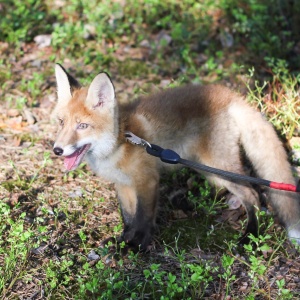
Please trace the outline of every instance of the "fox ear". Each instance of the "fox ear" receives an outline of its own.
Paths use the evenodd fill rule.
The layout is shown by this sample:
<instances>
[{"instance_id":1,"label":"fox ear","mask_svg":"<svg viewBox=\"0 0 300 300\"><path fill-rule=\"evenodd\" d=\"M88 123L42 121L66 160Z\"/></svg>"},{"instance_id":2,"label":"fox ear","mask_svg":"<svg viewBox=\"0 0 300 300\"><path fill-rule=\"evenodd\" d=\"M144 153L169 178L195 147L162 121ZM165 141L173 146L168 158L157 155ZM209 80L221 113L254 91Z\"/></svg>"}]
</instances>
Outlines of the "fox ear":
<instances>
[{"instance_id":1,"label":"fox ear","mask_svg":"<svg viewBox=\"0 0 300 300\"><path fill-rule=\"evenodd\" d=\"M77 80L70 75L60 64L56 64L55 69L55 73L57 85L57 89L58 101L67 101L71 100L73 91L76 89L80 88L80 85Z\"/></svg>"},{"instance_id":2,"label":"fox ear","mask_svg":"<svg viewBox=\"0 0 300 300\"><path fill-rule=\"evenodd\" d=\"M101 106L110 108L114 106L115 102L115 92L113 84L108 74L106 73L100 73L95 77L90 86L88 90L87 101L92 107L94 109L97 107L101 107Z\"/></svg>"}]
</instances>

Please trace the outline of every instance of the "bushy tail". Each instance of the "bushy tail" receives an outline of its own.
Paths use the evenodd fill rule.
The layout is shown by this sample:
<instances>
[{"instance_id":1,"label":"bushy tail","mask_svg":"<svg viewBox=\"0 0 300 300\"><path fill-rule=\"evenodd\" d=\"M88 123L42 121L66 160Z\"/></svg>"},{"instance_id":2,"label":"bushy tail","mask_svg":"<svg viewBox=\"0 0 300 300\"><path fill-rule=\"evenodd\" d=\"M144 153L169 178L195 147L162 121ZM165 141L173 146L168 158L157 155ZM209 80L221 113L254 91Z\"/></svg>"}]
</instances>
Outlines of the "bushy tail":
<instances>
[{"instance_id":1,"label":"bushy tail","mask_svg":"<svg viewBox=\"0 0 300 300\"><path fill-rule=\"evenodd\" d=\"M288 161L287 156L282 144L277 136L275 131L270 123L263 119L260 113L256 111L240 100L231 106L230 113L240 130L240 137L242 145L256 172L259 177L272 181L281 182L292 184L296 184L296 181L292 174L291 167ZM281 221L287 229L289 237L296 239L300 244L300 195L296 193L276 190L270 190L270 200L273 208Z\"/></svg>"}]
</instances>

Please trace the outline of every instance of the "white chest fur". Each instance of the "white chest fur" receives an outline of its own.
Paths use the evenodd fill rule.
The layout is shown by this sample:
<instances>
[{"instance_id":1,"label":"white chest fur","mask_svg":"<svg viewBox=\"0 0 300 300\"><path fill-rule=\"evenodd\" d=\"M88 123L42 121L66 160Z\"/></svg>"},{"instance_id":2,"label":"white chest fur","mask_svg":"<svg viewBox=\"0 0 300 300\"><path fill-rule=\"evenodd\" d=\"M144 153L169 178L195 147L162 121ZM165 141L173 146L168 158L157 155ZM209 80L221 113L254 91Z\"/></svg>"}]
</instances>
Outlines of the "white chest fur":
<instances>
[{"instance_id":1,"label":"white chest fur","mask_svg":"<svg viewBox=\"0 0 300 300\"><path fill-rule=\"evenodd\" d=\"M116 183L123 184L127 185L131 183L131 181L130 177L126 174L117 166L119 160L122 155L122 153L118 152L106 158L102 158L100 159L95 155L88 155L87 158L88 164L97 175L111 182Z\"/></svg>"}]
</instances>

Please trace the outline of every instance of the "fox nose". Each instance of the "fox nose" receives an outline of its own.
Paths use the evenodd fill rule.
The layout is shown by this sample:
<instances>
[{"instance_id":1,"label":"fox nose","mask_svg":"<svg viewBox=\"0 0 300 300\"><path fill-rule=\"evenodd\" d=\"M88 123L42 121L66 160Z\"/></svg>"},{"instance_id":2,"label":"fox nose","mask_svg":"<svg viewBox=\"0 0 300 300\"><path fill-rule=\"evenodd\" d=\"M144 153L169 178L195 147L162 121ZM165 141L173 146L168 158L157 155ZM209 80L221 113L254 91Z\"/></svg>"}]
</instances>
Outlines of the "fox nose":
<instances>
[{"instance_id":1,"label":"fox nose","mask_svg":"<svg viewBox=\"0 0 300 300\"><path fill-rule=\"evenodd\" d=\"M59 147L55 147L53 150L56 155L61 156L63 153L63 149Z\"/></svg>"}]
</instances>

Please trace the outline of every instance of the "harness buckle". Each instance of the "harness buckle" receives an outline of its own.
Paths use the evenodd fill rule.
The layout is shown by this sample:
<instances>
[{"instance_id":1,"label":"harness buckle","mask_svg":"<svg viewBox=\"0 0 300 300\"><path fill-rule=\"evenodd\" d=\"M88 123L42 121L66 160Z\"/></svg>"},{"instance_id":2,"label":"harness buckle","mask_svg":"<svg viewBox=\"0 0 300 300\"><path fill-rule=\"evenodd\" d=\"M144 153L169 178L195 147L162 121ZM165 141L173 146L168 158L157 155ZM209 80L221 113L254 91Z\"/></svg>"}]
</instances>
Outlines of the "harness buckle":
<instances>
[{"instance_id":1,"label":"harness buckle","mask_svg":"<svg viewBox=\"0 0 300 300\"><path fill-rule=\"evenodd\" d=\"M130 143L134 145L138 145L144 147L146 149L148 147L152 148L151 147L151 144L145 140L135 135L131 132L130 131L126 131L125 134L126 140L130 142Z\"/></svg>"}]
</instances>

